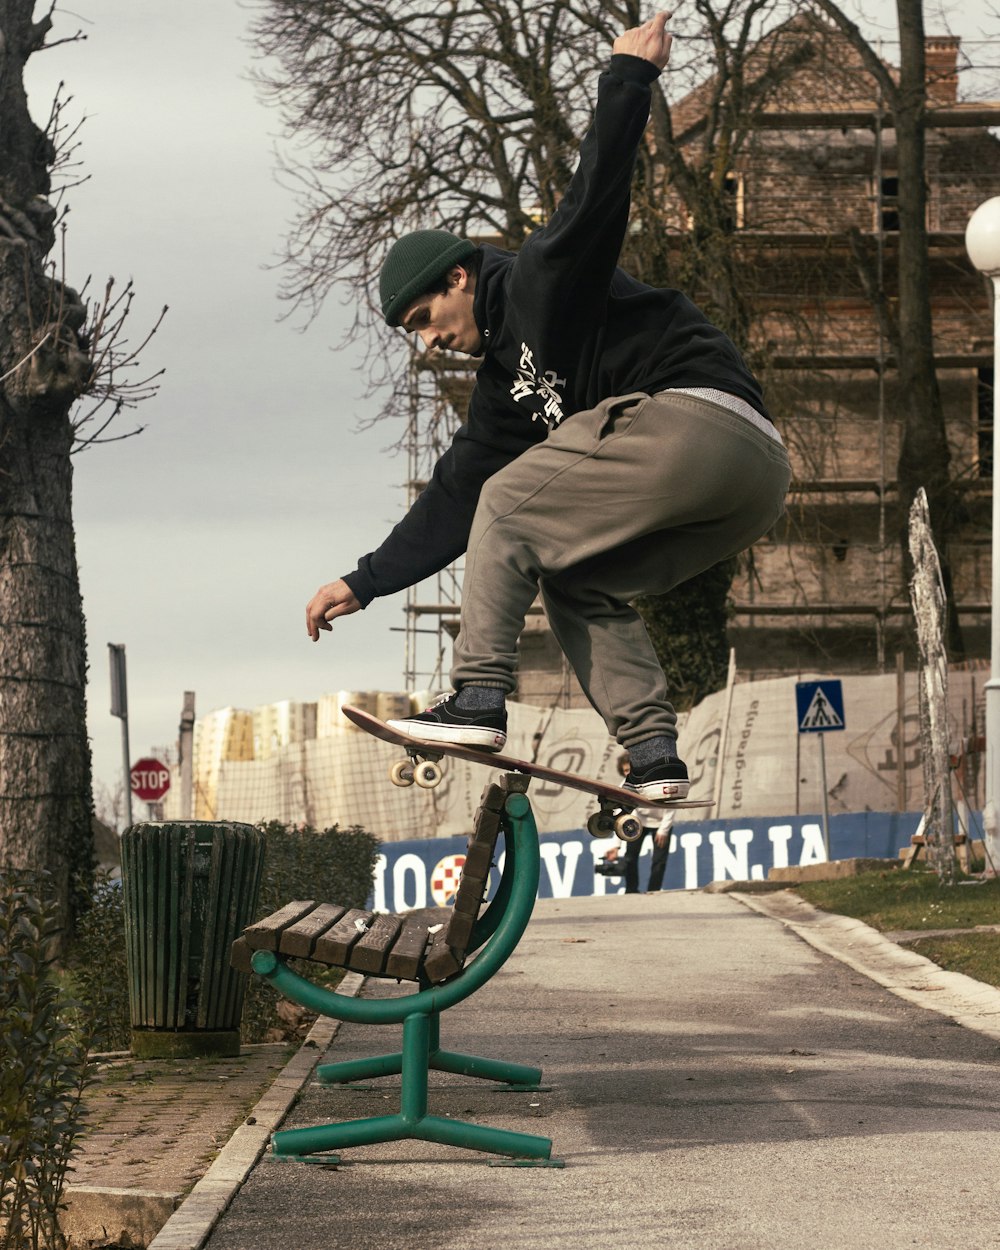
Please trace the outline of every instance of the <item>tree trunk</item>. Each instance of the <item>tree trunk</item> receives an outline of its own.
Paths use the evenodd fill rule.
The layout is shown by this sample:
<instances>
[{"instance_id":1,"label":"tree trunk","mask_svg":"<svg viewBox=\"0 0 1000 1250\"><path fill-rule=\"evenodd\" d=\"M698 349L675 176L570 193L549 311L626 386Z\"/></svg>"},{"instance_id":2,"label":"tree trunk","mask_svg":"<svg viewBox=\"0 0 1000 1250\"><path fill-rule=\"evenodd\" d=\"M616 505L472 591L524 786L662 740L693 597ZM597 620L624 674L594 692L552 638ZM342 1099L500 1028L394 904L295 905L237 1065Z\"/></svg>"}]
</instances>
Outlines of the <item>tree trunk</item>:
<instances>
[{"instance_id":1,"label":"tree trunk","mask_svg":"<svg viewBox=\"0 0 1000 1250\"><path fill-rule=\"evenodd\" d=\"M50 21L32 22L33 0L0 0L0 659L0 862L49 870L67 926L71 925L93 864L91 773L85 714L86 649L72 519L71 409L89 377L89 363L79 333L85 316L76 295L46 274L45 259L54 242L54 210L47 200L53 146L29 117L22 75L25 62L43 43Z\"/></svg>"},{"instance_id":2,"label":"tree trunk","mask_svg":"<svg viewBox=\"0 0 1000 1250\"><path fill-rule=\"evenodd\" d=\"M954 606L948 552L949 515L951 506L950 459L941 397L935 365L926 220L927 207L924 119L926 104L925 44L922 5L911 0L897 0L900 41L900 70L895 112L898 181L899 247L898 273L899 381L902 406L902 432L898 464L901 540L907 574L911 569L907 519L919 488L925 488L949 609L948 645L951 656L960 658L965 652Z\"/></svg>"}]
</instances>

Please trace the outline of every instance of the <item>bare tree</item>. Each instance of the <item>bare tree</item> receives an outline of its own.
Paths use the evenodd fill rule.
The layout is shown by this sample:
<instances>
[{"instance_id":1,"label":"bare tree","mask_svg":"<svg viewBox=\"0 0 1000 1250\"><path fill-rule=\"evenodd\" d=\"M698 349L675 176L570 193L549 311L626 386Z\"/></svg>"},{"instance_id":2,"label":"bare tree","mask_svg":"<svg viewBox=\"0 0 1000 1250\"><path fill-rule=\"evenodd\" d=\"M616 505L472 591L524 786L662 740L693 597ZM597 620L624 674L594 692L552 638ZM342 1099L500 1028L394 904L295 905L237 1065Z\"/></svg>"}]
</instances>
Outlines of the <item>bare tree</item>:
<instances>
[{"instance_id":1,"label":"bare tree","mask_svg":"<svg viewBox=\"0 0 1000 1250\"><path fill-rule=\"evenodd\" d=\"M866 258L860 248L856 254L867 291L897 362L899 390L903 400L902 434L897 467L899 490L899 537L905 569L912 570L908 531L909 516L919 489L925 489L948 609L948 646L953 658L963 658L964 648L954 600L948 551L949 539L957 524L959 511L950 473L951 460L940 389L935 365L927 217L927 181L925 133L928 93L923 0L896 0L899 40L899 68L894 73L846 12L833 0L811 0L813 6L831 20L860 56L892 116L895 135L899 186L897 288L895 309L866 268Z\"/></svg>"},{"instance_id":2,"label":"bare tree","mask_svg":"<svg viewBox=\"0 0 1000 1250\"><path fill-rule=\"evenodd\" d=\"M614 36L641 19L637 0L581 6L561 0L452 0L429 8L418 1L266 0L253 28L263 60L255 75L263 93L280 109L290 141L283 169L299 192L301 212L287 241L283 297L312 314L338 285L365 301L390 242L408 229L437 224L514 249L553 211L570 177L592 106L596 71L605 64ZM762 28L793 11L784 0L697 0L678 20L686 38L676 46L668 72L654 87L652 121L641 154L634 187L634 228L625 258L637 276L654 283L682 279L708 292L714 310L742 348L748 346L747 314L739 305L741 282L732 262L732 202L725 179L771 93L812 53L808 46L775 45L754 52ZM672 102L689 96L700 82L698 143L675 134ZM687 214L683 230L671 229L663 211L666 186ZM680 269L670 255L680 244L686 250ZM354 331L371 329L361 311Z\"/></svg>"},{"instance_id":3,"label":"bare tree","mask_svg":"<svg viewBox=\"0 0 1000 1250\"><path fill-rule=\"evenodd\" d=\"M370 376L375 384L402 372L407 359L379 329L369 298L389 242L410 228L442 226L516 250L528 233L552 213L570 178L592 107L595 80L618 33L641 20L638 0L604 0L589 7L563 0L448 0L431 8L415 0L266 0L255 23L261 89L280 109L298 160L285 156L285 173L300 193L301 213L287 242L283 296L312 315L338 284L358 299L349 341L367 347ZM736 254L729 174L770 95L812 53L807 43L757 46L761 29L793 11L783 0L696 0L675 18L684 37L676 44L668 72L653 86L652 122L641 149L634 183L633 224L622 259L626 267L646 282L689 289L750 357L755 357L754 319ZM662 598L642 601L656 637L672 640L660 655L695 700L725 680L727 601L734 563ZM675 118L675 105L696 93L697 138L691 139L692 109Z\"/></svg>"},{"instance_id":4,"label":"bare tree","mask_svg":"<svg viewBox=\"0 0 1000 1250\"><path fill-rule=\"evenodd\" d=\"M28 59L51 44L52 11L34 20L34 0L0 0L0 862L50 870L64 919L71 924L93 863L91 769L85 715L86 643L72 520L72 450L112 438L106 431L115 414L156 390L152 377L131 381L137 358L122 334L131 301L131 287L116 294L113 282L93 304L67 285L52 258L61 230L52 173L66 163L74 142L58 100L43 131L30 117L22 73ZM89 397L90 408L74 410L80 397Z\"/></svg>"}]
</instances>

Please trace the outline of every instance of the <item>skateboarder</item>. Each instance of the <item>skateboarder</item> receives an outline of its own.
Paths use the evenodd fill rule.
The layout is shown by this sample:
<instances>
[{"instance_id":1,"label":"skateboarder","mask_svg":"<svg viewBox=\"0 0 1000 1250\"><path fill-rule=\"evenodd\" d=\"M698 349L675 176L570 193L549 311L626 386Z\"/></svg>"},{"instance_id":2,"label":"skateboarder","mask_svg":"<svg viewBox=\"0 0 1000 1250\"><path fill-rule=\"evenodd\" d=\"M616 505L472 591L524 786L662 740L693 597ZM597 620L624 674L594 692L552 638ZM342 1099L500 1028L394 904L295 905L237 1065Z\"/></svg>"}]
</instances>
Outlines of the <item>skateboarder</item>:
<instances>
[{"instance_id":1,"label":"skateboarder","mask_svg":"<svg viewBox=\"0 0 1000 1250\"><path fill-rule=\"evenodd\" d=\"M609 65L599 78L594 120L581 145L578 167L557 210L514 254L436 229L406 234L391 247L379 278L384 320L420 337L427 348L482 357L467 417L414 506L377 550L361 558L355 571L320 588L307 606L307 631L314 640L337 618L434 574L466 551L460 630L454 647L453 695L395 726L418 737L501 749L506 735L505 699L516 687L517 642L528 608L540 593L551 628L591 702L633 762L627 785L645 799L685 797L688 773L676 750L676 719L661 668L631 599L663 592L752 544L779 520L789 479L788 459L756 381L733 344L679 291L647 287L616 267L628 224L632 172L650 108L651 85L668 63L671 39L663 13L616 38Z\"/></svg>"}]
</instances>

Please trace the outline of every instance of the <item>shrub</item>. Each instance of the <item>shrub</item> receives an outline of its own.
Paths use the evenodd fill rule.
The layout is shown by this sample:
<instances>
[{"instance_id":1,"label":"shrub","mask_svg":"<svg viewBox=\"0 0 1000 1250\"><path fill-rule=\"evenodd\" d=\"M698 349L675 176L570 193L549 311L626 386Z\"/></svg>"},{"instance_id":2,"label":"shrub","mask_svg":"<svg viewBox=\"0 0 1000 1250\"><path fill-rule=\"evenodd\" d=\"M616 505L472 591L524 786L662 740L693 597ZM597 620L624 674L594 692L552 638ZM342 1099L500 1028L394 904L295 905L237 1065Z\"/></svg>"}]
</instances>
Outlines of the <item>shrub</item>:
<instances>
[{"instance_id":1,"label":"shrub","mask_svg":"<svg viewBox=\"0 0 1000 1250\"><path fill-rule=\"evenodd\" d=\"M336 825L320 832L309 826L298 828L275 821L260 823L266 838L263 876L256 919L266 916L293 899L314 899L353 908L362 907L371 891L379 840L358 826L342 830ZM268 982L251 975L242 1017L242 1035L245 1042L262 1041L271 1030L288 1031L277 1013L279 996Z\"/></svg>"},{"instance_id":2,"label":"shrub","mask_svg":"<svg viewBox=\"0 0 1000 1250\"><path fill-rule=\"evenodd\" d=\"M87 1082L87 1044L80 1032L80 1014L55 979L52 956L57 928L55 899L47 874L4 868L0 870L0 1246L7 1250L64 1250L65 1240L57 1226L65 1176L83 1126L82 1094Z\"/></svg>"},{"instance_id":3,"label":"shrub","mask_svg":"<svg viewBox=\"0 0 1000 1250\"><path fill-rule=\"evenodd\" d=\"M126 955L123 889L121 883L104 875L96 880L88 905L79 917L75 936L68 954L74 989L87 1014L92 1047L98 1051L128 1050L131 1044L129 994Z\"/></svg>"},{"instance_id":4,"label":"shrub","mask_svg":"<svg viewBox=\"0 0 1000 1250\"><path fill-rule=\"evenodd\" d=\"M356 825L343 831L335 825L322 831L306 826L299 828L272 821L259 824L266 837L264 869L258 909L259 916L267 915L294 898L313 898L347 907L362 907L371 891L379 840Z\"/></svg>"}]
</instances>

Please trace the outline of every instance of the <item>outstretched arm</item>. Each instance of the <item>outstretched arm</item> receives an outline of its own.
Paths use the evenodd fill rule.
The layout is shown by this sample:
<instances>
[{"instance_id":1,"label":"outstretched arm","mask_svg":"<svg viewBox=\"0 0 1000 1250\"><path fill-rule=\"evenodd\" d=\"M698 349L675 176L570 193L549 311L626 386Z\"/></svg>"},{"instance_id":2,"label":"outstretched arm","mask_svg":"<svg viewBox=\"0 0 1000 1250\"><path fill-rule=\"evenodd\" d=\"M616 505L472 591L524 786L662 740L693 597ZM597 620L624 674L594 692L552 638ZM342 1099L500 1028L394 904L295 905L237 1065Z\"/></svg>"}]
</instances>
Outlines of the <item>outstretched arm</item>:
<instances>
[{"instance_id":1,"label":"outstretched arm","mask_svg":"<svg viewBox=\"0 0 1000 1250\"><path fill-rule=\"evenodd\" d=\"M643 25L627 30L614 41L612 53L632 55L649 61L662 71L668 63L673 36L666 32L666 24L672 15L671 11L661 11Z\"/></svg>"}]
</instances>

